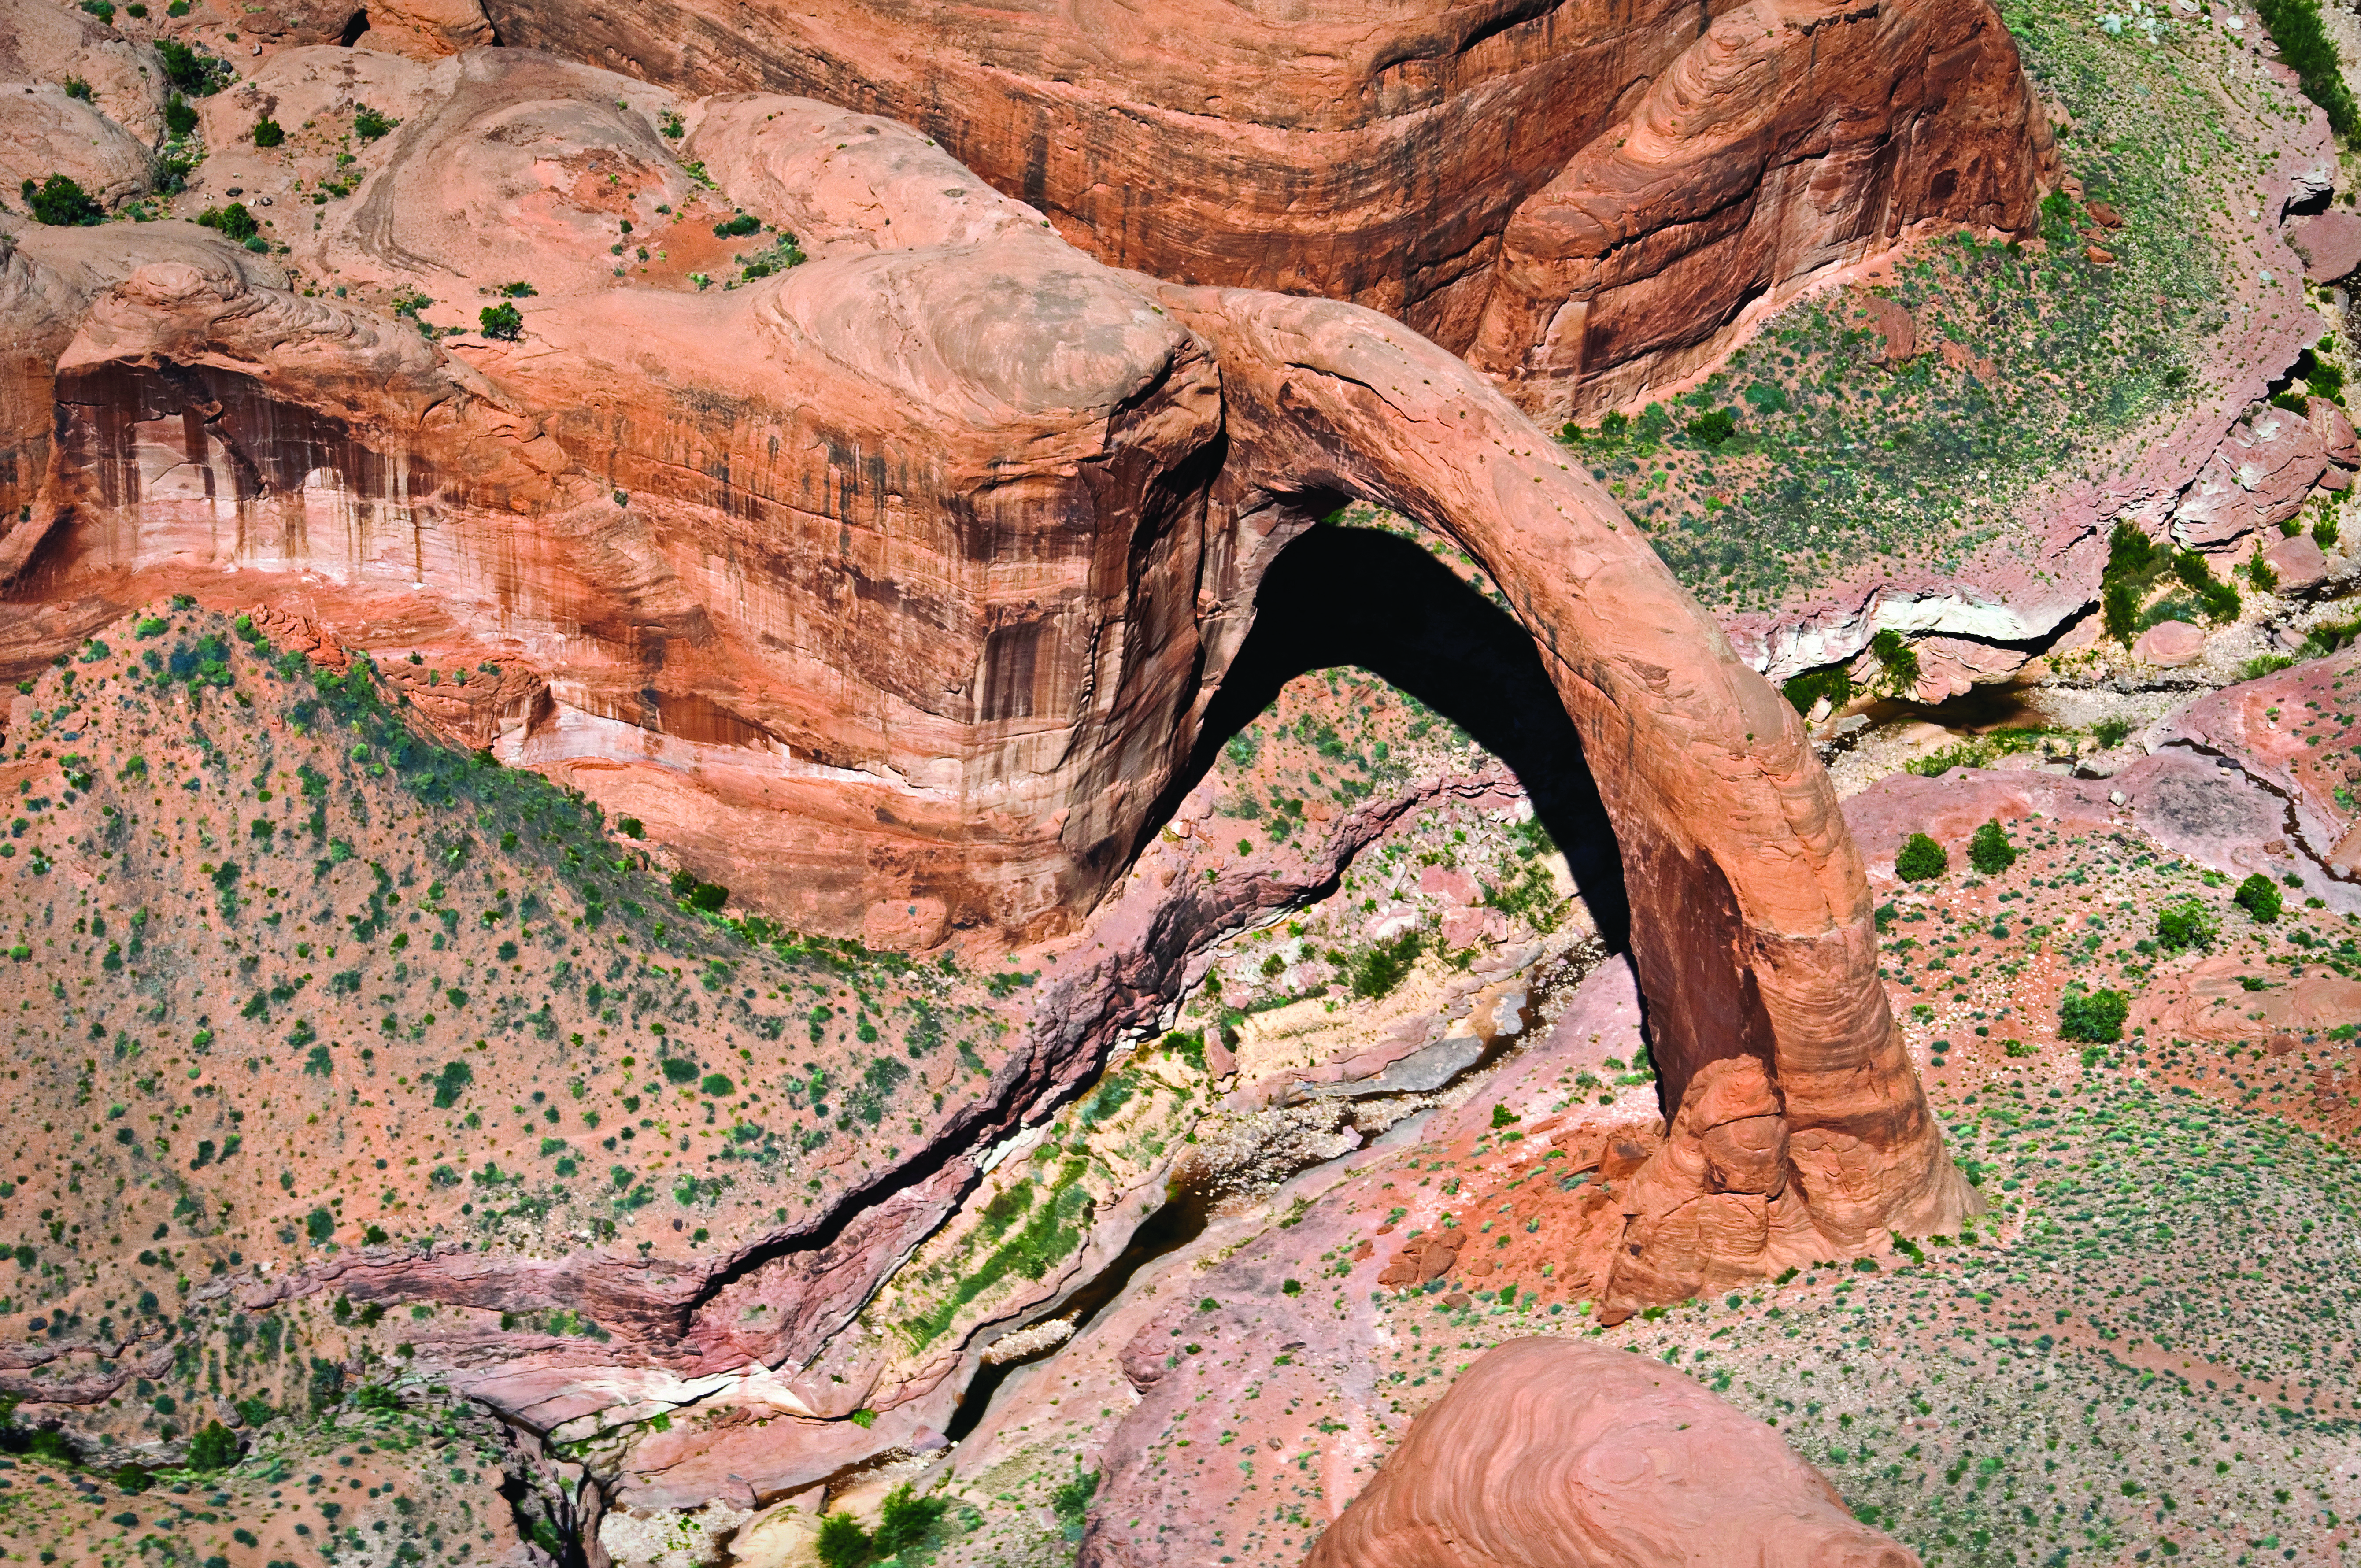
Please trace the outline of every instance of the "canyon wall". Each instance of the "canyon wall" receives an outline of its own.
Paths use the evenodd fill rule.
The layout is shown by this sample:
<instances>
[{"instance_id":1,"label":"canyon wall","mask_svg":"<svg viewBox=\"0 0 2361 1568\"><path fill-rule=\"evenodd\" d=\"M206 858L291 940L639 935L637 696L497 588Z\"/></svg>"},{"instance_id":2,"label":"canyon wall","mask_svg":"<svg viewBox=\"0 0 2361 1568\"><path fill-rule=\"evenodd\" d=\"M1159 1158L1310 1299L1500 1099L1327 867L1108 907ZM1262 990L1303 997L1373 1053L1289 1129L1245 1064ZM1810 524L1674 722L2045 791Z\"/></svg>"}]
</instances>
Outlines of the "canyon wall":
<instances>
[{"instance_id":1,"label":"canyon wall","mask_svg":"<svg viewBox=\"0 0 2361 1568\"><path fill-rule=\"evenodd\" d=\"M1889 0L1866 7L1799 0L1709 5L1364 0L1308 16L1289 6L1188 4L1142 17L1074 3L1024 10L847 0L814 6L677 0L628 5L489 0L483 9L503 44L544 49L688 92L796 92L916 125L995 187L1040 209L1066 237L1107 262L1183 282L1253 287L1354 301L1397 317L1494 375L1529 411L1552 419L1631 395L1704 360L1741 310L1873 251L1921 219L2026 230L2055 159L2012 41L1986 0Z\"/></svg>"}]
</instances>

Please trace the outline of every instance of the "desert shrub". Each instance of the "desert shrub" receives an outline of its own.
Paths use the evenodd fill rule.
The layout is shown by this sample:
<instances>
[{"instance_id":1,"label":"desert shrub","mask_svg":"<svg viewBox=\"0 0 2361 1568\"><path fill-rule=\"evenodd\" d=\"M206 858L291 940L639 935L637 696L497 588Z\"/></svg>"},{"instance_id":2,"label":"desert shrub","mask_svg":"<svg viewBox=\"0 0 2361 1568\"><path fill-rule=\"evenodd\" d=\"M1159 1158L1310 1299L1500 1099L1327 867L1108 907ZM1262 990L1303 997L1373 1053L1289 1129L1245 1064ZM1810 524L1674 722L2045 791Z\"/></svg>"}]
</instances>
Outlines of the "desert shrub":
<instances>
[{"instance_id":1,"label":"desert shrub","mask_svg":"<svg viewBox=\"0 0 2361 1568\"><path fill-rule=\"evenodd\" d=\"M712 233L719 237L741 237L755 233L761 226L760 219L752 214L741 212L713 225Z\"/></svg>"},{"instance_id":2,"label":"desert shrub","mask_svg":"<svg viewBox=\"0 0 2361 1568\"><path fill-rule=\"evenodd\" d=\"M258 148L270 148L284 144L285 135L283 127L267 115L258 116L251 132L252 143Z\"/></svg>"},{"instance_id":3,"label":"desert shrub","mask_svg":"<svg viewBox=\"0 0 2361 1568\"><path fill-rule=\"evenodd\" d=\"M911 1547L918 1545L941 1519L948 1508L948 1498L915 1496L911 1485L906 1482L890 1491L882 1505L879 1525L873 1538L874 1550L882 1556L894 1556Z\"/></svg>"},{"instance_id":4,"label":"desert shrub","mask_svg":"<svg viewBox=\"0 0 2361 1568\"><path fill-rule=\"evenodd\" d=\"M2065 1039L2100 1044L2112 1043L2122 1038L2122 1028L2128 1013L2128 998L2121 992L2103 989L2095 991L2070 990L2061 998L2059 1007L2059 1032Z\"/></svg>"},{"instance_id":5,"label":"desert shrub","mask_svg":"<svg viewBox=\"0 0 2361 1568\"><path fill-rule=\"evenodd\" d=\"M164 112L167 129L170 135L175 138L183 137L194 131L199 122L199 115L180 92L174 92L168 98Z\"/></svg>"},{"instance_id":6,"label":"desert shrub","mask_svg":"<svg viewBox=\"0 0 2361 1568\"><path fill-rule=\"evenodd\" d=\"M236 1435L218 1420L211 1420L191 1439L188 1453L188 1468L200 1471L216 1471L234 1465L239 1458L239 1447Z\"/></svg>"},{"instance_id":7,"label":"desert shrub","mask_svg":"<svg viewBox=\"0 0 2361 1568\"><path fill-rule=\"evenodd\" d=\"M38 185L28 177L21 182L21 194L33 218L45 225L71 226L97 225L103 218L103 208L79 183L67 176L54 173Z\"/></svg>"},{"instance_id":8,"label":"desert shrub","mask_svg":"<svg viewBox=\"0 0 2361 1568\"><path fill-rule=\"evenodd\" d=\"M63 85L68 96L88 103L93 101L93 92L87 81L76 76L67 76Z\"/></svg>"},{"instance_id":9,"label":"desert shrub","mask_svg":"<svg viewBox=\"0 0 2361 1568\"><path fill-rule=\"evenodd\" d=\"M513 304L504 302L497 305L485 307L479 311L479 328L483 336L504 341L515 341L521 337L523 323L522 313Z\"/></svg>"},{"instance_id":10,"label":"desert shrub","mask_svg":"<svg viewBox=\"0 0 2361 1568\"><path fill-rule=\"evenodd\" d=\"M184 43L172 38L159 38L154 41L169 86L191 96L207 96L218 91L231 74L227 62L204 54Z\"/></svg>"},{"instance_id":11,"label":"desert shrub","mask_svg":"<svg viewBox=\"0 0 2361 1568\"><path fill-rule=\"evenodd\" d=\"M1895 859L1895 874L1905 881L1917 882L1931 880L1943 874L1948 870L1948 856L1941 845L1925 833L1914 833L1905 840Z\"/></svg>"},{"instance_id":12,"label":"desert shrub","mask_svg":"<svg viewBox=\"0 0 2361 1568\"><path fill-rule=\"evenodd\" d=\"M104 24L111 25L116 9L110 0L81 0L80 9L95 17Z\"/></svg>"},{"instance_id":13,"label":"desert shrub","mask_svg":"<svg viewBox=\"0 0 2361 1568\"><path fill-rule=\"evenodd\" d=\"M401 123L365 104L357 104L353 127L355 136L364 142L369 142L382 137Z\"/></svg>"},{"instance_id":14,"label":"desert shrub","mask_svg":"<svg viewBox=\"0 0 2361 1568\"><path fill-rule=\"evenodd\" d=\"M1852 686L1849 672L1844 666L1839 665L1796 676L1784 684L1783 693L1800 714L1808 716L1820 698L1827 697L1832 710L1842 707L1851 699Z\"/></svg>"},{"instance_id":15,"label":"desert shrub","mask_svg":"<svg viewBox=\"0 0 2361 1568\"><path fill-rule=\"evenodd\" d=\"M1424 948L1424 933L1414 929L1375 946L1354 961L1351 967L1351 986L1356 995L1373 1001L1390 993L1407 975Z\"/></svg>"},{"instance_id":16,"label":"desert shrub","mask_svg":"<svg viewBox=\"0 0 2361 1568\"><path fill-rule=\"evenodd\" d=\"M2128 721L2119 718L2108 718L2098 721L2092 728L2092 736L2095 743L2103 750L2110 750L2121 746L2131 733L2132 726Z\"/></svg>"},{"instance_id":17,"label":"desert shrub","mask_svg":"<svg viewBox=\"0 0 2361 1568\"><path fill-rule=\"evenodd\" d=\"M2157 924L2157 938L2161 945L2173 950L2209 946L2218 931L2218 919L2210 907L2199 900L2192 898L2159 911Z\"/></svg>"},{"instance_id":18,"label":"desert shrub","mask_svg":"<svg viewBox=\"0 0 2361 1568\"><path fill-rule=\"evenodd\" d=\"M2250 557L2241 569L2245 572L2249 581L2258 591L2268 592L2276 589L2279 580L2277 572L2264 557L2261 543L2258 539L2254 544Z\"/></svg>"},{"instance_id":19,"label":"desert shrub","mask_svg":"<svg viewBox=\"0 0 2361 1568\"><path fill-rule=\"evenodd\" d=\"M2269 924L2278 920L2282 908L2282 896L2278 886L2268 874L2258 872L2250 875L2241 883L2234 895L2234 902L2250 915L2257 923Z\"/></svg>"},{"instance_id":20,"label":"desert shrub","mask_svg":"<svg viewBox=\"0 0 2361 1568\"><path fill-rule=\"evenodd\" d=\"M446 1064L432 1081L434 1088L434 1104L440 1109L452 1108L473 1081L472 1069L466 1062L451 1061Z\"/></svg>"},{"instance_id":21,"label":"desert shrub","mask_svg":"<svg viewBox=\"0 0 2361 1568\"><path fill-rule=\"evenodd\" d=\"M1716 408L1708 411L1690 420L1684 433L1691 442L1710 450L1717 450L1737 434L1734 411L1727 408Z\"/></svg>"},{"instance_id":22,"label":"desert shrub","mask_svg":"<svg viewBox=\"0 0 2361 1568\"><path fill-rule=\"evenodd\" d=\"M677 1085L685 1085L695 1082L701 1074L697 1064L691 1060L669 1057L660 1062L662 1072L668 1082Z\"/></svg>"},{"instance_id":23,"label":"desert shrub","mask_svg":"<svg viewBox=\"0 0 2361 1568\"><path fill-rule=\"evenodd\" d=\"M227 238L241 243L258 236L259 225L248 209L241 203L233 202L224 207L206 208L195 221L202 225L214 229Z\"/></svg>"},{"instance_id":24,"label":"desert shrub","mask_svg":"<svg viewBox=\"0 0 2361 1568\"><path fill-rule=\"evenodd\" d=\"M1978 828L1971 839L1967 851L1972 868L1981 874L1996 874L2013 866L2018 852L1997 820L1991 820Z\"/></svg>"},{"instance_id":25,"label":"desert shrub","mask_svg":"<svg viewBox=\"0 0 2361 1568\"><path fill-rule=\"evenodd\" d=\"M1897 696L1908 696L1915 689L1921 674L1917 655L1899 631L1889 629L1877 632L1872 639L1870 650L1881 666L1881 678L1887 690Z\"/></svg>"},{"instance_id":26,"label":"desert shrub","mask_svg":"<svg viewBox=\"0 0 2361 1568\"><path fill-rule=\"evenodd\" d=\"M1052 1493L1051 1507L1068 1541L1081 1541L1088 1510L1100 1481L1100 1471L1079 1472L1072 1479L1060 1485Z\"/></svg>"},{"instance_id":27,"label":"desert shrub","mask_svg":"<svg viewBox=\"0 0 2361 1568\"><path fill-rule=\"evenodd\" d=\"M2204 558L2195 551L2181 551L2173 557L2172 566L2175 576L2195 594L2208 617L2220 623L2235 620L2240 611L2241 602L2236 591L2227 584L2213 577Z\"/></svg>"},{"instance_id":28,"label":"desert shrub","mask_svg":"<svg viewBox=\"0 0 2361 1568\"><path fill-rule=\"evenodd\" d=\"M815 1547L816 1553L824 1568L862 1568L874 1555L873 1539L850 1514L834 1512L823 1516Z\"/></svg>"},{"instance_id":29,"label":"desert shrub","mask_svg":"<svg viewBox=\"0 0 2361 1568\"><path fill-rule=\"evenodd\" d=\"M2336 135L2349 140L2361 136L2361 109L2345 82L2337 52L2323 26L2316 0L2258 0L2257 10L2286 64L2297 73L2301 91L2323 110Z\"/></svg>"}]
</instances>

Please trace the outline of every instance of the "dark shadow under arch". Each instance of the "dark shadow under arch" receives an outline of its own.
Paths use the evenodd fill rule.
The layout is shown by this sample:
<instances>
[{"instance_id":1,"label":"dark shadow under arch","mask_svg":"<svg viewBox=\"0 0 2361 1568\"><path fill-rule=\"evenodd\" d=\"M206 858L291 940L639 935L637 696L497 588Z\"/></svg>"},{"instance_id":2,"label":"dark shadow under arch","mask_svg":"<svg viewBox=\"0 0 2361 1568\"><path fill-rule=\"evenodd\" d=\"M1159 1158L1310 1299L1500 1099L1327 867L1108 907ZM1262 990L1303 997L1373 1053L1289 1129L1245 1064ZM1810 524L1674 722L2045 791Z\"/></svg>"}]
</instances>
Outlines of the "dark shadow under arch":
<instances>
[{"instance_id":1,"label":"dark shadow under arch","mask_svg":"<svg viewBox=\"0 0 2361 1568\"><path fill-rule=\"evenodd\" d=\"M1552 838L1565 854L1581 895L1609 948L1621 952L1628 944L1630 908L1616 838L1585 759L1580 739L1526 629L1412 540L1378 529L1319 525L1285 546L1257 587L1254 626L1209 706L1190 758L1151 816L1142 839L1157 830L1213 767L1224 743L1266 711L1290 679L1334 666L1358 665L1452 720L1517 774Z\"/></svg>"},{"instance_id":2,"label":"dark shadow under arch","mask_svg":"<svg viewBox=\"0 0 2361 1568\"><path fill-rule=\"evenodd\" d=\"M360 9L353 13L345 25L339 39L340 46L347 48L357 47L361 38L368 31L370 26L367 9Z\"/></svg>"}]
</instances>

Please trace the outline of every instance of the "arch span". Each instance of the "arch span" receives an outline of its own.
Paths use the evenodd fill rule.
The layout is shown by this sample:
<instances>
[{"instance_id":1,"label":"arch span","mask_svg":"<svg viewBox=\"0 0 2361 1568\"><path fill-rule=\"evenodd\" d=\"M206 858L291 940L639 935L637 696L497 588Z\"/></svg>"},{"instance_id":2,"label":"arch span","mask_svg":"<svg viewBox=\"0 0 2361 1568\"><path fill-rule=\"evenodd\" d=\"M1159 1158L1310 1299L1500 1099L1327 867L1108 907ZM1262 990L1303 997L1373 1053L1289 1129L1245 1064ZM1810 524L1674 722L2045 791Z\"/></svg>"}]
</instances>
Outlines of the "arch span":
<instances>
[{"instance_id":1,"label":"arch span","mask_svg":"<svg viewBox=\"0 0 2361 1568\"><path fill-rule=\"evenodd\" d=\"M1667 1141L1622 1196L1629 1221L1607 1299L1657 1299L1869 1245L1889 1228L1918 1234L1949 1230L1975 1202L1945 1152L1881 986L1867 877L1797 715L1737 653L1602 489L1460 360L1373 313L1329 301L1139 281L1139 285L1216 348L1229 456L1215 491L1248 534L1264 517L1294 514L1306 489L1360 498L1421 521L1455 539L1501 587L1576 730L1618 840L1631 913L1631 944L1671 1124Z\"/></svg>"}]
</instances>

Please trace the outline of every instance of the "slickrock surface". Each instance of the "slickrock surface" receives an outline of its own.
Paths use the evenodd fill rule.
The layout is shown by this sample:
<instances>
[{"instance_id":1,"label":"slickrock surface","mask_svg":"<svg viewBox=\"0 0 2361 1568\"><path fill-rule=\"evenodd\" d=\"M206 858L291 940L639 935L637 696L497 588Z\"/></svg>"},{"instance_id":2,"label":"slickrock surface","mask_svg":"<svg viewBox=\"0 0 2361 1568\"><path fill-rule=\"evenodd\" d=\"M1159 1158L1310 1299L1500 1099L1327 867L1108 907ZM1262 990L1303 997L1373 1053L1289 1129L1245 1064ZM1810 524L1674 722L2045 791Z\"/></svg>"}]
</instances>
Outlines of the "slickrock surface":
<instances>
[{"instance_id":1,"label":"slickrock surface","mask_svg":"<svg viewBox=\"0 0 2361 1568\"><path fill-rule=\"evenodd\" d=\"M1851 1519L1833 1487L1770 1431L1673 1370L1605 1347L1540 1338L1509 1342L1484 1354L1412 1423L1401 1442L1306 1559L1307 1568L1464 1568L1510 1561L1547 1568L1582 1568L1609 1561L1642 1568L1706 1563L1760 1563L1765 1568L1916 1568L1916 1555Z\"/></svg>"}]
</instances>

